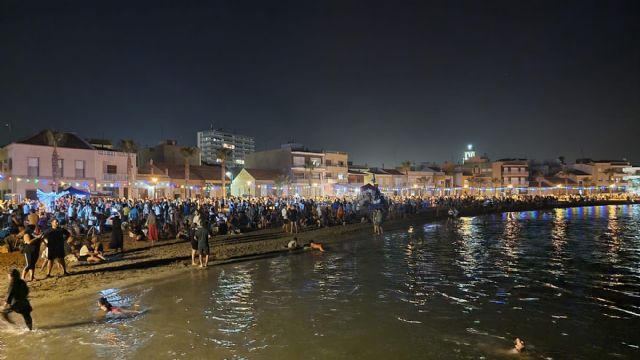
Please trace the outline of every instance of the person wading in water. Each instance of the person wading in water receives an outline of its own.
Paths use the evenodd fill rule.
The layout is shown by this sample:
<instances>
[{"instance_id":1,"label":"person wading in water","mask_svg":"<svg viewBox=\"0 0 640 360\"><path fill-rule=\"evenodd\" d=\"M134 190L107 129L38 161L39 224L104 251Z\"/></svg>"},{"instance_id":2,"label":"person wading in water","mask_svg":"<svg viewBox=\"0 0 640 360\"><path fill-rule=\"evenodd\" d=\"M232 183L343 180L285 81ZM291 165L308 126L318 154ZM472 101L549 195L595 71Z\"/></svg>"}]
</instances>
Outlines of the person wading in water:
<instances>
[{"instance_id":1,"label":"person wading in water","mask_svg":"<svg viewBox=\"0 0 640 360\"><path fill-rule=\"evenodd\" d=\"M15 323L7 317L9 313L14 312L21 314L29 330L32 330L32 319L31 314L32 308L28 300L29 289L28 288L26 282L21 279L20 270L14 269L8 274L8 277L10 282L8 290L8 294L2 310L0 314L4 320L10 323Z\"/></svg>"}]
</instances>

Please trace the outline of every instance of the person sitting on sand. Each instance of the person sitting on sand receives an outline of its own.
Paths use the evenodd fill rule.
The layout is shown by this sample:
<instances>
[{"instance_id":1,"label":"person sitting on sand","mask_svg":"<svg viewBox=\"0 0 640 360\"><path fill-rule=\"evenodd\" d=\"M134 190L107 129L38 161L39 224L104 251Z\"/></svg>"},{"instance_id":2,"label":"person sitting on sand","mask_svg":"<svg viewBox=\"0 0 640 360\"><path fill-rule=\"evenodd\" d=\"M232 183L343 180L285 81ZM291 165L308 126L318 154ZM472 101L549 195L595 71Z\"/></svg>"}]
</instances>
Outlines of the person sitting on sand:
<instances>
[{"instance_id":1,"label":"person sitting on sand","mask_svg":"<svg viewBox=\"0 0 640 360\"><path fill-rule=\"evenodd\" d=\"M521 353L525 351L525 342L521 339L517 337L514 341L514 348L510 351L513 353Z\"/></svg>"},{"instance_id":2,"label":"person sitting on sand","mask_svg":"<svg viewBox=\"0 0 640 360\"><path fill-rule=\"evenodd\" d=\"M83 245L79 252L79 260L84 260L90 263L100 263L107 260L106 259L103 254L104 252L104 248L101 242L99 241L97 236L92 236L91 243Z\"/></svg>"},{"instance_id":3,"label":"person sitting on sand","mask_svg":"<svg viewBox=\"0 0 640 360\"><path fill-rule=\"evenodd\" d=\"M296 249L300 246L298 246L297 237L294 237L293 240L292 240L288 242L286 247L289 249Z\"/></svg>"}]
</instances>

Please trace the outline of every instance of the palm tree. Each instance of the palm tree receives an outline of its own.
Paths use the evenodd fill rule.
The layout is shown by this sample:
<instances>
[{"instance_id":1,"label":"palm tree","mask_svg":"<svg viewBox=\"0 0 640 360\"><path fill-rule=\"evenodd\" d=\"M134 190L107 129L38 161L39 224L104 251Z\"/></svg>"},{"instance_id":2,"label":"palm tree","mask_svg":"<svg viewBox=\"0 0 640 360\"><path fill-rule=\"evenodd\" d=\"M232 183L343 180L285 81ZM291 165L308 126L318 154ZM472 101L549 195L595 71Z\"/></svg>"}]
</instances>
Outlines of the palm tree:
<instances>
[{"instance_id":1,"label":"palm tree","mask_svg":"<svg viewBox=\"0 0 640 360\"><path fill-rule=\"evenodd\" d=\"M591 177L587 177L583 179L583 186L585 186L588 188L591 188L594 184L593 178ZM589 189L589 194L592 194L592 191Z\"/></svg>"},{"instance_id":2,"label":"palm tree","mask_svg":"<svg viewBox=\"0 0 640 360\"><path fill-rule=\"evenodd\" d=\"M430 178L425 177L427 176L423 176L416 179L417 183L421 185L420 187L421 191L423 188L426 192L426 188L429 182L430 182ZM421 193L420 195L422 195Z\"/></svg>"},{"instance_id":3,"label":"palm tree","mask_svg":"<svg viewBox=\"0 0 640 360\"><path fill-rule=\"evenodd\" d=\"M605 168L607 169L603 170L603 173L607 175L609 184L608 185L610 195L612 192L612 185L614 184L614 180L613 175L617 173L616 169L612 168Z\"/></svg>"},{"instance_id":4,"label":"palm tree","mask_svg":"<svg viewBox=\"0 0 640 360\"><path fill-rule=\"evenodd\" d=\"M497 186L495 185L499 185L501 180L500 178L492 178L492 184L494 188L494 196L497 196Z\"/></svg>"},{"instance_id":5,"label":"palm tree","mask_svg":"<svg viewBox=\"0 0 640 360\"><path fill-rule=\"evenodd\" d=\"M474 176L469 179L469 182L472 189L471 190L472 196L474 193L474 188L476 188L476 189L481 186L484 182L483 178L478 176Z\"/></svg>"},{"instance_id":6,"label":"palm tree","mask_svg":"<svg viewBox=\"0 0 640 360\"><path fill-rule=\"evenodd\" d=\"M222 198L226 200L226 162L227 158L231 155L231 149L222 147L216 150L216 156L221 166L221 171L222 193Z\"/></svg>"},{"instance_id":7,"label":"palm tree","mask_svg":"<svg viewBox=\"0 0 640 360\"><path fill-rule=\"evenodd\" d=\"M120 142L120 147L127 155L127 176L129 193L129 197L133 197L133 185L135 181L133 178L133 170L132 172L133 166L131 156L131 154L137 152L137 145L134 140L126 139L121 139Z\"/></svg>"},{"instance_id":8,"label":"palm tree","mask_svg":"<svg viewBox=\"0 0 640 360\"><path fill-rule=\"evenodd\" d=\"M408 173L411 169L412 165L411 161L405 161L401 163L400 168L403 173L404 171L405 177L405 187L408 194L409 184L409 175Z\"/></svg>"},{"instance_id":9,"label":"palm tree","mask_svg":"<svg viewBox=\"0 0 640 360\"><path fill-rule=\"evenodd\" d=\"M286 186L288 190L288 188L291 183L291 178L287 175L278 175L274 180L274 184L276 188L276 189L280 189L280 196L284 196L284 187Z\"/></svg>"},{"instance_id":10,"label":"palm tree","mask_svg":"<svg viewBox=\"0 0 640 360\"><path fill-rule=\"evenodd\" d=\"M190 160L196 153L198 149L195 147L180 147L180 152L184 159L184 165L185 187L185 198L189 198L191 194L188 192L189 188L190 166Z\"/></svg>"},{"instance_id":11,"label":"palm tree","mask_svg":"<svg viewBox=\"0 0 640 360\"><path fill-rule=\"evenodd\" d=\"M58 132L53 130L45 130L46 141L48 145L53 147L52 157L51 162L52 160L52 190L57 192L58 188L59 171L58 164L58 157L57 148L66 138L66 134L62 132Z\"/></svg>"},{"instance_id":12,"label":"palm tree","mask_svg":"<svg viewBox=\"0 0 640 360\"><path fill-rule=\"evenodd\" d=\"M312 171L316 168L316 164L309 159L308 159L305 161L304 168L308 171L309 175L308 177L309 181L310 192L311 194L312 180Z\"/></svg>"},{"instance_id":13,"label":"palm tree","mask_svg":"<svg viewBox=\"0 0 640 360\"><path fill-rule=\"evenodd\" d=\"M540 170L535 170L533 173L533 178L538 184L539 195L541 195L542 181L544 178L544 173Z\"/></svg>"}]
</instances>

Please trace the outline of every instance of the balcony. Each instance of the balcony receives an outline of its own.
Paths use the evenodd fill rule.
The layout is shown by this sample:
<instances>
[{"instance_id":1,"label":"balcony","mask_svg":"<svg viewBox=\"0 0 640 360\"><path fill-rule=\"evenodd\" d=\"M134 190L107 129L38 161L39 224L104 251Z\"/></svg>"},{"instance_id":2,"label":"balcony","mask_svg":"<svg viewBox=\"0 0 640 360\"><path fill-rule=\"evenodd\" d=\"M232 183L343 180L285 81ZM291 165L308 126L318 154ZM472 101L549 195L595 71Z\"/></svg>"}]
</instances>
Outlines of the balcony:
<instances>
[{"instance_id":1,"label":"balcony","mask_svg":"<svg viewBox=\"0 0 640 360\"><path fill-rule=\"evenodd\" d=\"M526 170L522 171L518 171L512 170L510 171L503 171L503 176L508 177L508 176L527 177L529 176L529 172Z\"/></svg>"},{"instance_id":2,"label":"balcony","mask_svg":"<svg viewBox=\"0 0 640 360\"><path fill-rule=\"evenodd\" d=\"M105 181L126 181L129 179L128 178L127 174L104 174L102 180Z\"/></svg>"}]
</instances>

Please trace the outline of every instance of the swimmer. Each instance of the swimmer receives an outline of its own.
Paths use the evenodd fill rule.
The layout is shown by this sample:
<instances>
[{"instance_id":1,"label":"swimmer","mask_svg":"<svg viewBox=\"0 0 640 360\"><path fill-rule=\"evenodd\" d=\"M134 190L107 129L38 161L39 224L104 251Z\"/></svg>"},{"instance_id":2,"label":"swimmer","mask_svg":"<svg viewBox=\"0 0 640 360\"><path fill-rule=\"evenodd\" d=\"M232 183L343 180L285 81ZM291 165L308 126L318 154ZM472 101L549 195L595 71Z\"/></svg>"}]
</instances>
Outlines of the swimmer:
<instances>
[{"instance_id":1,"label":"swimmer","mask_svg":"<svg viewBox=\"0 0 640 360\"><path fill-rule=\"evenodd\" d=\"M414 227L412 226L410 226L408 230L408 233L413 233L414 231Z\"/></svg>"},{"instance_id":2,"label":"swimmer","mask_svg":"<svg viewBox=\"0 0 640 360\"><path fill-rule=\"evenodd\" d=\"M318 250L322 252L324 252L323 245L320 243L316 243L312 241L311 241L308 246L310 250Z\"/></svg>"},{"instance_id":3,"label":"swimmer","mask_svg":"<svg viewBox=\"0 0 640 360\"><path fill-rule=\"evenodd\" d=\"M514 347L512 350L513 353L521 353L525 351L525 342L519 338L517 336L514 341Z\"/></svg>"},{"instance_id":4,"label":"swimmer","mask_svg":"<svg viewBox=\"0 0 640 360\"><path fill-rule=\"evenodd\" d=\"M415 249L415 245L411 242L410 241L407 245L407 250L413 250Z\"/></svg>"},{"instance_id":5,"label":"swimmer","mask_svg":"<svg viewBox=\"0 0 640 360\"><path fill-rule=\"evenodd\" d=\"M105 297L101 297L98 302L98 306L101 310L105 312L105 315L111 314L114 315L136 315L141 313L139 311L131 310L126 310L119 307L113 306Z\"/></svg>"}]
</instances>

